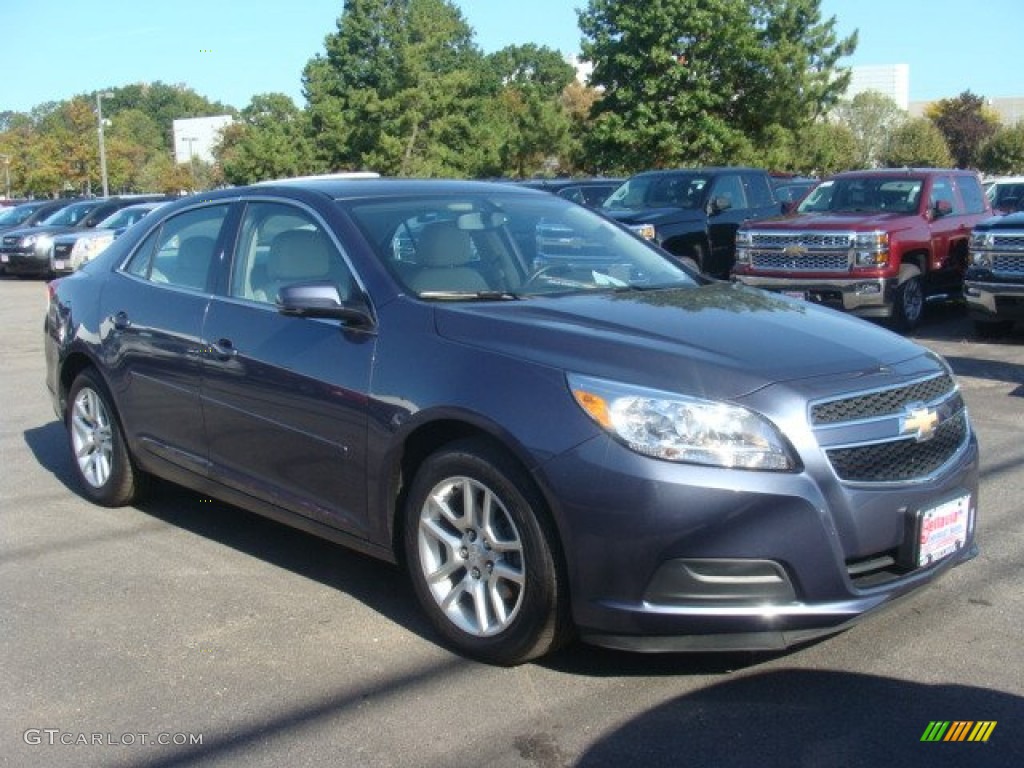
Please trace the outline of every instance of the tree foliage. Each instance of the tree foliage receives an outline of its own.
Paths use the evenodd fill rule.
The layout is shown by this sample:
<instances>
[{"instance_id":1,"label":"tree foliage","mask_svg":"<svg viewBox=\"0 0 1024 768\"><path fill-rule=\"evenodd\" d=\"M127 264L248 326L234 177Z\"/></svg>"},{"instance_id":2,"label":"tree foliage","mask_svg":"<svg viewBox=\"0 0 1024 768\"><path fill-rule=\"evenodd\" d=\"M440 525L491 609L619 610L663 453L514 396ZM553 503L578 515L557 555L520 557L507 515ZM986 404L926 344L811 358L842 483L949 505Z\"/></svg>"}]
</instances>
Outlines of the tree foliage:
<instances>
[{"instance_id":1,"label":"tree foliage","mask_svg":"<svg viewBox=\"0 0 1024 768\"><path fill-rule=\"evenodd\" d=\"M390 175L469 175L481 162L476 148L486 145L481 136L486 78L482 78L483 57L472 42L472 31L450 0L346 0L336 31L326 39L326 55L317 55L307 64L303 78L314 133L327 166L336 169L371 168Z\"/></svg>"},{"instance_id":2,"label":"tree foliage","mask_svg":"<svg viewBox=\"0 0 1024 768\"><path fill-rule=\"evenodd\" d=\"M249 105L240 112L240 120L226 127L220 142L215 148L214 153L222 168L225 180L232 184L247 184L266 179L309 174L321 169L316 164L314 145L310 136L308 117L286 94L271 93L254 96Z\"/></svg>"},{"instance_id":3,"label":"tree foliage","mask_svg":"<svg viewBox=\"0 0 1024 768\"><path fill-rule=\"evenodd\" d=\"M980 151L983 144L995 134L999 127L998 117L986 108L984 99L968 90L951 99L944 99L931 106L927 114L944 137L957 167L962 168L977 167Z\"/></svg>"},{"instance_id":4,"label":"tree foliage","mask_svg":"<svg viewBox=\"0 0 1024 768\"><path fill-rule=\"evenodd\" d=\"M879 165L892 133L908 119L908 115L892 99L877 91L865 91L837 104L833 113L837 121L849 129L854 139L856 149L852 164L860 168L873 168Z\"/></svg>"},{"instance_id":5,"label":"tree foliage","mask_svg":"<svg viewBox=\"0 0 1024 768\"><path fill-rule=\"evenodd\" d=\"M631 0L590 0L586 9L579 12L584 58L595 64L591 82L605 91L595 106L587 148L605 164L621 169L729 162L734 155L765 144L781 130L794 131L812 122L836 102L848 84L849 74L837 69L838 60L855 50L856 36L837 41L832 18L822 21L818 0L663 0L639 4Z\"/></svg>"},{"instance_id":6,"label":"tree foliage","mask_svg":"<svg viewBox=\"0 0 1024 768\"><path fill-rule=\"evenodd\" d=\"M1024 122L1018 122L1015 126L999 129L995 134L982 148L979 158L979 168L986 173L1014 175L1024 174Z\"/></svg>"},{"instance_id":7,"label":"tree foliage","mask_svg":"<svg viewBox=\"0 0 1024 768\"><path fill-rule=\"evenodd\" d=\"M954 162L943 135L934 124L927 118L908 119L892 132L887 145L880 157L882 164L888 167L950 167Z\"/></svg>"}]
</instances>

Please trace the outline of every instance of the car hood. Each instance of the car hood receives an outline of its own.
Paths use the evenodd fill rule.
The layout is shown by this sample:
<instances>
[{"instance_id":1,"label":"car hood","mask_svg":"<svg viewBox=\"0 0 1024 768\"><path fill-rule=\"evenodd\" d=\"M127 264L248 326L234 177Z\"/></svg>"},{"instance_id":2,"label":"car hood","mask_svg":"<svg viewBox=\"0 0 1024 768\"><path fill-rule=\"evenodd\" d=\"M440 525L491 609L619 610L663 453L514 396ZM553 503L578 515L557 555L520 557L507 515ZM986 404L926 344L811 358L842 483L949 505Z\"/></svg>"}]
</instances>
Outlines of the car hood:
<instances>
[{"instance_id":1,"label":"car hood","mask_svg":"<svg viewBox=\"0 0 1024 768\"><path fill-rule=\"evenodd\" d=\"M40 234L53 235L62 234L71 232L92 231L78 227L58 226L35 226L20 228L2 233L5 239L16 236L20 239L27 236Z\"/></svg>"},{"instance_id":2,"label":"car hood","mask_svg":"<svg viewBox=\"0 0 1024 768\"><path fill-rule=\"evenodd\" d=\"M811 377L872 371L926 354L923 348L889 331L861 320L793 299L736 284L716 283L700 287L581 295L487 303L445 304L435 310L439 335L450 340L564 370L698 396L711 395L719 399L737 398L777 382Z\"/></svg>"},{"instance_id":3,"label":"car hood","mask_svg":"<svg viewBox=\"0 0 1024 768\"><path fill-rule=\"evenodd\" d=\"M98 237L108 233L116 236L122 230L102 228L87 228L83 229L75 228L54 236L54 243L63 243L74 242L83 237Z\"/></svg>"},{"instance_id":4,"label":"car hood","mask_svg":"<svg viewBox=\"0 0 1024 768\"><path fill-rule=\"evenodd\" d=\"M805 213L759 221L751 224L749 228L764 229L782 229L786 230L799 229L831 231L867 231L878 230L891 231L908 225L918 215L905 213L877 213L851 212L849 213Z\"/></svg>"},{"instance_id":5,"label":"car hood","mask_svg":"<svg viewBox=\"0 0 1024 768\"><path fill-rule=\"evenodd\" d=\"M615 220L625 224L659 224L663 225L680 222L701 221L707 217L701 210L684 209L677 207L662 207L660 208L623 209L600 209L603 214Z\"/></svg>"}]
</instances>

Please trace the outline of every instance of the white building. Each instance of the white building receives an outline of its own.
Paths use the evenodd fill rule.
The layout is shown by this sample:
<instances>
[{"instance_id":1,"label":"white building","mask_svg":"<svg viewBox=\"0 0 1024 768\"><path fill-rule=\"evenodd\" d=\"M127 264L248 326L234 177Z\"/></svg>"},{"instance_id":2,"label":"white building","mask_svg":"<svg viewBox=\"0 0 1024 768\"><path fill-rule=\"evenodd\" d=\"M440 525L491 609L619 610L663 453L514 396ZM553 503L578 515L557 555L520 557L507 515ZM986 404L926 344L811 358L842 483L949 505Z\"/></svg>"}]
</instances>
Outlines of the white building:
<instances>
[{"instance_id":1,"label":"white building","mask_svg":"<svg viewBox=\"0 0 1024 768\"><path fill-rule=\"evenodd\" d=\"M189 163L194 158L206 163L214 163L212 148L220 139L220 131L235 120L228 115L173 120L173 129L175 163Z\"/></svg>"},{"instance_id":2,"label":"white building","mask_svg":"<svg viewBox=\"0 0 1024 768\"><path fill-rule=\"evenodd\" d=\"M909 85L910 73L908 64L891 64L889 65L876 65L854 66L850 68L851 76L850 83L845 95L845 99L851 99L858 94L867 91L876 91L890 98L903 110L908 110L910 105L909 95L910 91Z\"/></svg>"}]
</instances>

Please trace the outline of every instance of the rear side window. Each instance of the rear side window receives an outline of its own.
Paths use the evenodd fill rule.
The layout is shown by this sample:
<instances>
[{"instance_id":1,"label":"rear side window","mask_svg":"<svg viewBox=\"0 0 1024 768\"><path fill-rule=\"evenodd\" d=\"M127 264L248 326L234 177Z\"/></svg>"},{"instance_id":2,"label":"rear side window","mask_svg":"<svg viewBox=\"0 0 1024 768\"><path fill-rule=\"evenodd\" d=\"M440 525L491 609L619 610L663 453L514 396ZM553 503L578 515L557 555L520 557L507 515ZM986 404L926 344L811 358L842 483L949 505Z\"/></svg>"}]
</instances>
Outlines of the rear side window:
<instances>
[{"instance_id":1,"label":"rear side window","mask_svg":"<svg viewBox=\"0 0 1024 768\"><path fill-rule=\"evenodd\" d=\"M767 207L773 206L776 202L772 195L772 191L768 179L764 176L760 174L744 174L742 178L746 194L748 206L752 208Z\"/></svg>"},{"instance_id":2,"label":"rear side window","mask_svg":"<svg viewBox=\"0 0 1024 768\"><path fill-rule=\"evenodd\" d=\"M139 247L127 266L127 272L152 282L203 291L207 289L220 232L229 210L229 205L217 205L187 211L169 219L156 231L148 236Z\"/></svg>"},{"instance_id":3,"label":"rear side window","mask_svg":"<svg viewBox=\"0 0 1024 768\"><path fill-rule=\"evenodd\" d=\"M956 178L956 182L965 206L966 213L973 214L984 213L986 209L984 194L979 180L976 177L964 175Z\"/></svg>"}]
</instances>

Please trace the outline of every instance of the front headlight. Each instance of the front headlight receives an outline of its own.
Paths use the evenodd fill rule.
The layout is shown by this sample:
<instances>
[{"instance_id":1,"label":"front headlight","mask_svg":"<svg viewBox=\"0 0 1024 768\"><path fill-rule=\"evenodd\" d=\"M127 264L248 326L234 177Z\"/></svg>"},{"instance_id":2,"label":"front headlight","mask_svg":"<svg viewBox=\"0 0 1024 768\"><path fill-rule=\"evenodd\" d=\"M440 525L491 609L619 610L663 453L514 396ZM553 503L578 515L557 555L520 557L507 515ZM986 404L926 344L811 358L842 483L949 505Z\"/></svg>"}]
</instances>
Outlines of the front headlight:
<instances>
[{"instance_id":1,"label":"front headlight","mask_svg":"<svg viewBox=\"0 0 1024 768\"><path fill-rule=\"evenodd\" d=\"M77 239L71 251L70 258L73 268L76 269L94 258L113 242L113 232L82 237Z\"/></svg>"},{"instance_id":2,"label":"front headlight","mask_svg":"<svg viewBox=\"0 0 1024 768\"><path fill-rule=\"evenodd\" d=\"M765 418L750 410L737 405L654 390L569 373L568 384L577 403L600 426L638 453L670 461L720 467L784 471L794 470L797 464L777 428Z\"/></svg>"},{"instance_id":3,"label":"front headlight","mask_svg":"<svg viewBox=\"0 0 1024 768\"><path fill-rule=\"evenodd\" d=\"M991 248L993 243L993 238L990 232L976 231L970 235L969 246L972 250L977 249L984 249Z\"/></svg>"},{"instance_id":4,"label":"front headlight","mask_svg":"<svg viewBox=\"0 0 1024 768\"><path fill-rule=\"evenodd\" d=\"M52 236L41 233L26 236L22 241L22 248L30 248L34 246L36 250L41 252L48 248L52 240Z\"/></svg>"},{"instance_id":5,"label":"front headlight","mask_svg":"<svg viewBox=\"0 0 1024 768\"><path fill-rule=\"evenodd\" d=\"M882 231L874 231L856 234L854 246L855 258L854 266L859 267L875 268L887 265L889 254L889 237L887 233Z\"/></svg>"}]
</instances>

